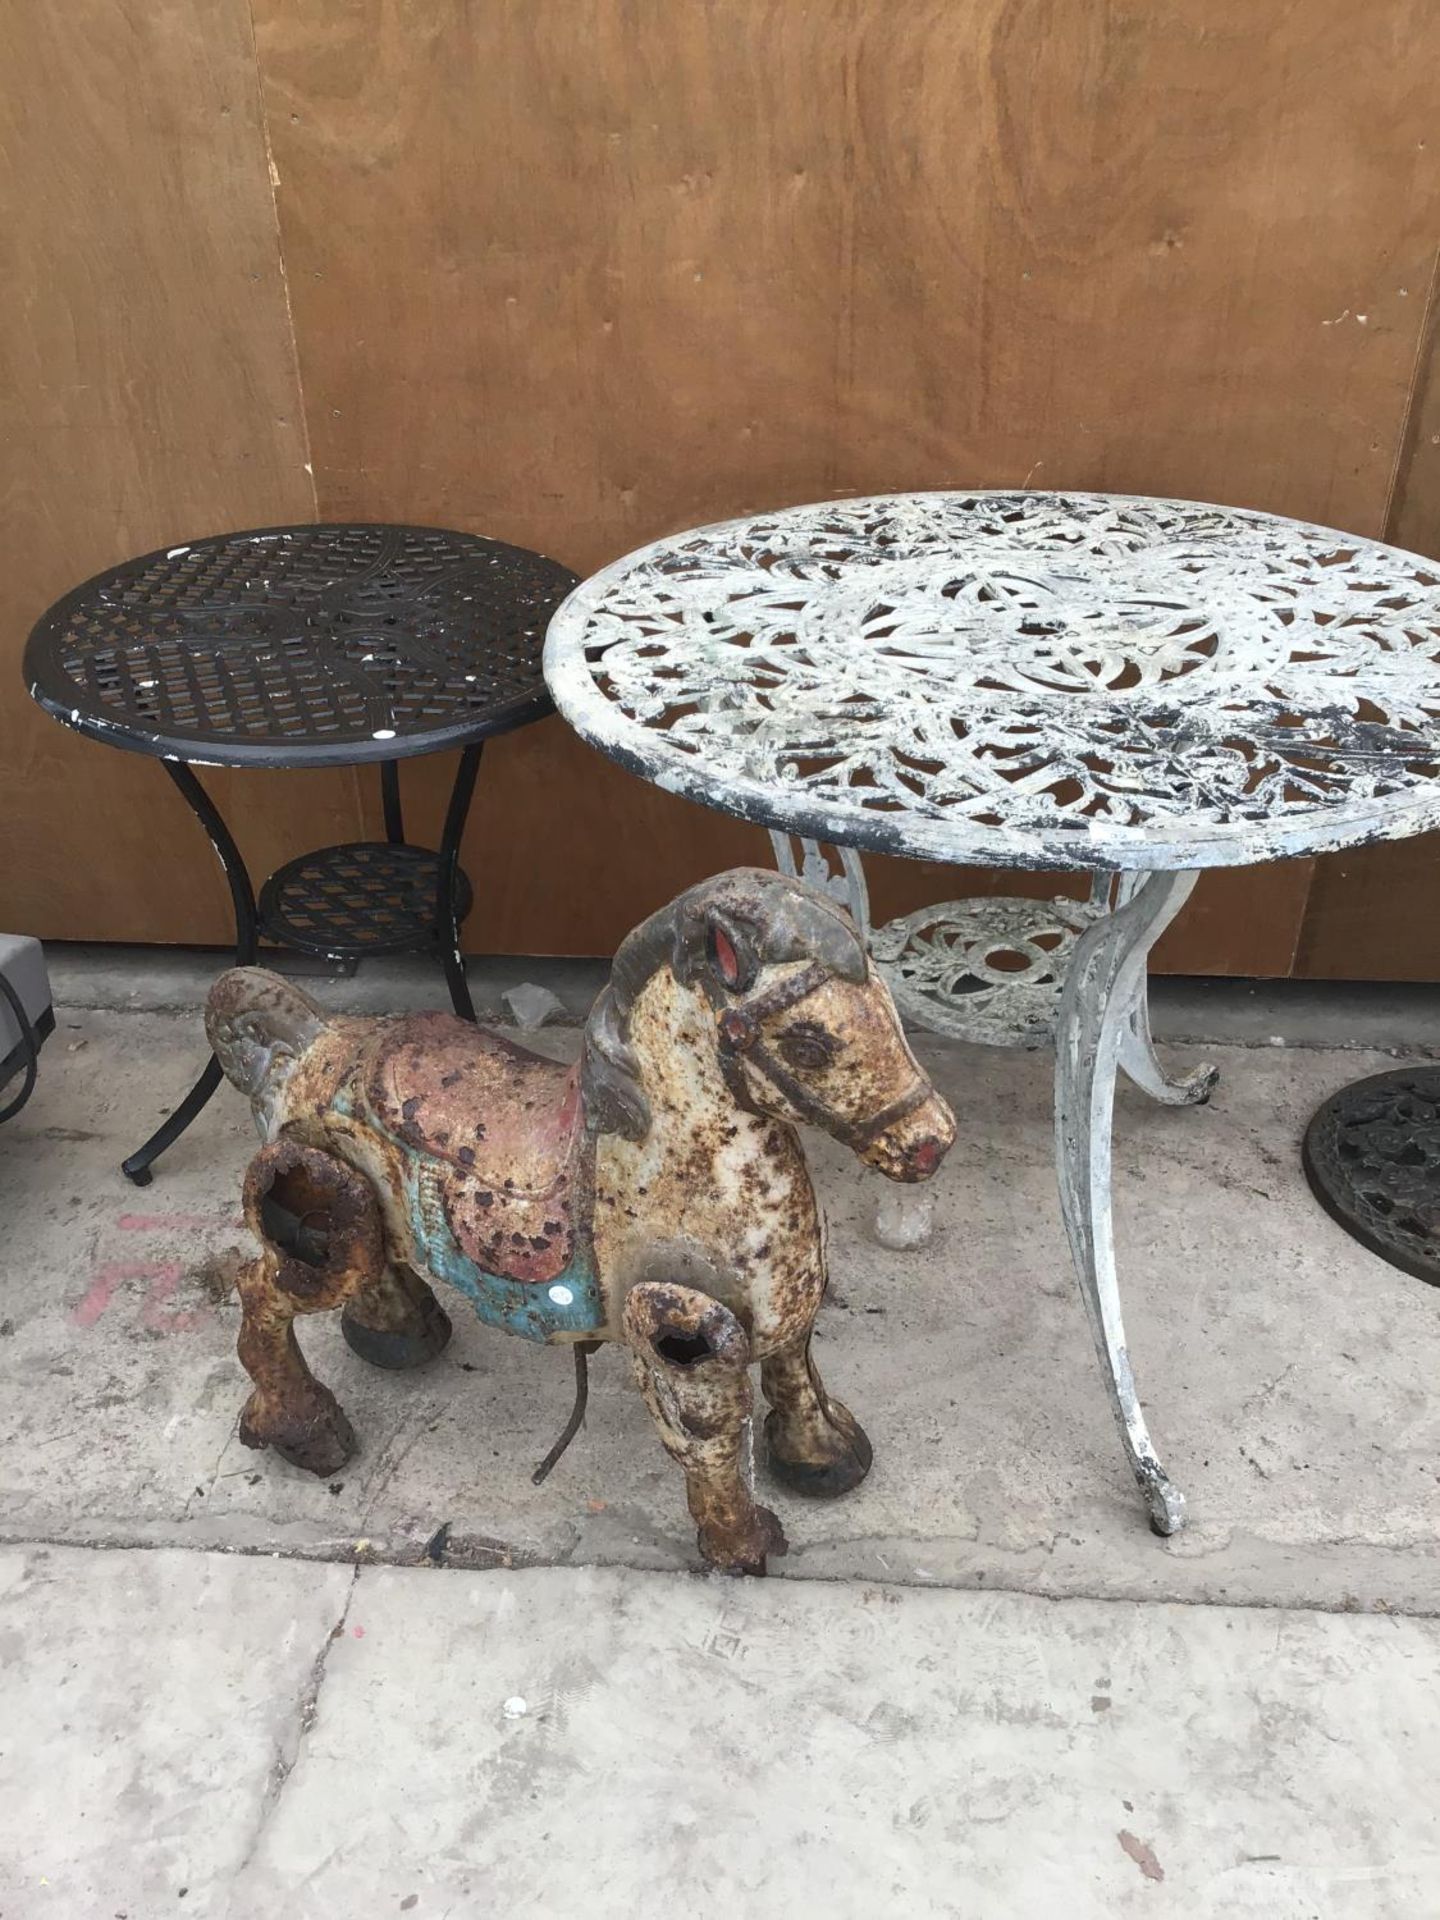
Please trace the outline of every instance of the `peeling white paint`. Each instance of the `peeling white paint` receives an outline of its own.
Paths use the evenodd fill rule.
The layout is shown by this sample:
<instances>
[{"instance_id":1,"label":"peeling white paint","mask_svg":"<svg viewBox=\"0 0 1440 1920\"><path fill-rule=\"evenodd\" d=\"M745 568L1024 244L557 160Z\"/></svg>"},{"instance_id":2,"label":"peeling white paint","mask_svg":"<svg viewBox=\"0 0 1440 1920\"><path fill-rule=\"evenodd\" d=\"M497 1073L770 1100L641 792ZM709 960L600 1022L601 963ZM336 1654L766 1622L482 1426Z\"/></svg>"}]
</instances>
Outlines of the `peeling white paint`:
<instances>
[{"instance_id":1,"label":"peeling white paint","mask_svg":"<svg viewBox=\"0 0 1440 1920\"><path fill-rule=\"evenodd\" d=\"M1440 564L1326 528L1201 504L1109 496L978 492L905 495L814 505L676 535L618 561L576 589L553 618L546 645L546 676L559 709L586 739L670 791L805 838L959 862L1132 871L1245 864L1419 832L1440 821Z\"/></svg>"}]
</instances>

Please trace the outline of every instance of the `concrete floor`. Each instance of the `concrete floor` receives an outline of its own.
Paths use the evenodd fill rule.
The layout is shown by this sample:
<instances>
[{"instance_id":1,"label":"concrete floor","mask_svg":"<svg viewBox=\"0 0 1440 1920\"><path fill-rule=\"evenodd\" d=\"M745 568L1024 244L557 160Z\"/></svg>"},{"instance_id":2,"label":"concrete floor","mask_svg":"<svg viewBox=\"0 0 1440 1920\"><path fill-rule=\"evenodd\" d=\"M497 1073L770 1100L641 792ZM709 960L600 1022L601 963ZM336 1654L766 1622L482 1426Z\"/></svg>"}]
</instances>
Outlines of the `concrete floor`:
<instances>
[{"instance_id":1,"label":"concrete floor","mask_svg":"<svg viewBox=\"0 0 1440 1920\"><path fill-rule=\"evenodd\" d=\"M903 1914L1440 1915L1440 1832L1433 1813L1440 1584L1440 1294L1366 1254L1317 1209L1298 1170L1299 1133L1328 1091L1391 1062L1380 1050L1221 1045L1222 1085L1209 1108L1177 1112L1122 1094L1116 1143L1117 1227L1132 1354L1160 1451L1190 1498L1191 1526L1169 1543L1149 1535L1122 1463L1068 1267L1053 1191L1046 1059L921 1044L960 1121L960 1140L938 1182L936 1239L917 1254L886 1251L868 1232L880 1183L823 1140L813 1156L832 1222L833 1297L822 1314L819 1364L873 1437L877 1467L861 1490L830 1506L770 1494L792 1542L770 1583L697 1582L680 1485L614 1352L597 1358L587 1430L541 1490L528 1477L569 1410L568 1361L460 1319L449 1351L419 1376L374 1374L324 1325L305 1326L306 1351L352 1415L362 1452L334 1482L318 1483L234 1439L245 1383L234 1357L238 1178L253 1143L241 1101L223 1092L142 1193L120 1180L115 1163L181 1092L198 1060L198 1021L173 981L159 1010L153 977L102 978L72 957L36 1100L0 1134L0 1212L7 1229L0 1340L0 1601L0 1915L519 1913L871 1913L882 1900ZM1403 1039L1392 1007L1387 1028L1345 1019L1345 1038ZM1246 1036L1266 1040L1284 1012L1260 999ZM536 1043L564 1055L575 1032L547 1027ZM353 1005L355 982L316 989Z\"/></svg>"},{"instance_id":2,"label":"concrete floor","mask_svg":"<svg viewBox=\"0 0 1440 1920\"><path fill-rule=\"evenodd\" d=\"M579 1568L492 1573L367 1569L172 1551L97 1553L0 1549L0 1636L15 1645L6 1686L14 1717L0 1756L0 1868L5 1918L371 1920L376 1916L582 1920L785 1920L894 1914L908 1920L1315 1920L1434 1916L1440 1861L1432 1785L1440 1634L1434 1621L1104 1602L787 1581L744 1583Z\"/></svg>"}]
</instances>

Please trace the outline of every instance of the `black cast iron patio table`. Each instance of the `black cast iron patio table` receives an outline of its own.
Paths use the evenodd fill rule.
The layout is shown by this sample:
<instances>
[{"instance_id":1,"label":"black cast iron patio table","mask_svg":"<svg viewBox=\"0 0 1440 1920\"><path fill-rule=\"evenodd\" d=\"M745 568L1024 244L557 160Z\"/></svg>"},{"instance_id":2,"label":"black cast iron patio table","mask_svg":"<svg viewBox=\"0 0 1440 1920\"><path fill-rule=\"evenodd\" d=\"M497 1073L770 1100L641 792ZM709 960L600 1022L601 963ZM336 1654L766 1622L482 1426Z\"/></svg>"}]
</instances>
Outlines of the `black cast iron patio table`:
<instances>
[{"instance_id":1,"label":"black cast iron patio table","mask_svg":"<svg viewBox=\"0 0 1440 1920\"><path fill-rule=\"evenodd\" d=\"M535 552L453 530L380 524L330 524L270 528L227 534L158 550L96 576L62 598L35 623L23 666L29 692L56 720L106 744L158 759L203 824L225 872L233 901L237 965L254 962L260 937L337 962L417 949L438 954L457 1015L474 1020L458 935L474 896L458 860L484 741L552 711L540 668L544 628L577 576ZM212 766L293 770L377 763L387 838L317 850L287 863L256 894L236 843L194 768ZM444 749L461 750L438 852L406 843L397 762ZM200 1113L222 1077L212 1057L185 1099L122 1168L135 1184L149 1184L152 1164Z\"/></svg>"}]
</instances>

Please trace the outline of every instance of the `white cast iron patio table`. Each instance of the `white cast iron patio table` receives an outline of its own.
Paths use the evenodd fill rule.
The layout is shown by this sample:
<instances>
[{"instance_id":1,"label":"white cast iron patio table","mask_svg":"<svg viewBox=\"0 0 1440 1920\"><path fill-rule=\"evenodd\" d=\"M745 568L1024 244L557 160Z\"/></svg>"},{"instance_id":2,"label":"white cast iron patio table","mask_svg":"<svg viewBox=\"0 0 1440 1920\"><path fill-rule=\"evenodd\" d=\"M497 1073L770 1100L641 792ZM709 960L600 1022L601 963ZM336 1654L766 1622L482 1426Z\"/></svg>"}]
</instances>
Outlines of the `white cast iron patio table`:
<instances>
[{"instance_id":1,"label":"white cast iron patio table","mask_svg":"<svg viewBox=\"0 0 1440 1920\"><path fill-rule=\"evenodd\" d=\"M1201 1102L1215 1082L1212 1067L1169 1078L1150 1043L1146 956L1205 868L1247 864L1401 837L1440 823L1440 564L1315 525L1196 503L1092 494L935 492L840 501L751 516L662 539L612 564L574 590L550 623L544 667L556 705L587 742L661 787L771 828L780 864L842 891L861 925L870 927L859 849L998 867L1089 870L1090 900L949 902L870 931L871 948L906 1016L946 1033L992 1044L1056 1045L1056 1152L1063 1216L1127 1456L1161 1534L1183 1524L1184 1502L1156 1454L1139 1405L1122 1323L1110 1222L1111 1125L1117 1068L1165 1103ZM833 877L822 847L836 847L843 871Z\"/></svg>"}]
</instances>

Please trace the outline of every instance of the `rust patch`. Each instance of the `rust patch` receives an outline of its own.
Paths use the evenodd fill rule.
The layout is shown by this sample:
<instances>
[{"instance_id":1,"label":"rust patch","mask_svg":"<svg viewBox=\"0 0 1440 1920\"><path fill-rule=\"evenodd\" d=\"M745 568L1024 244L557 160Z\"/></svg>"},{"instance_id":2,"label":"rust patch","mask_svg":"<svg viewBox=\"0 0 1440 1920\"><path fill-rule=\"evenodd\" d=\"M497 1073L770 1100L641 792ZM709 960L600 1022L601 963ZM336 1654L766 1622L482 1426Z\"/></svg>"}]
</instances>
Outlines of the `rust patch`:
<instances>
[{"instance_id":1,"label":"rust patch","mask_svg":"<svg viewBox=\"0 0 1440 1920\"><path fill-rule=\"evenodd\" d=\"M764 1573L768 1556L786 1551L784 1532L774 1514L754 1501L747 1442L752 1405L749 1340L735 1316L716 1300L691 1288L644 1282L631 1290L625 1306L624 1327L638 1382L667 1451L685 1471L688 1506L696 1524L699 1549L708 1563L730 1573Z\"/></svg>"},{"instance_id":2,"label":"rust patch","mask_svg":"<svg viewBox=\"0 0 1440 1920\"><path fill-rule=\"evenodd\" d=\"M387 1023L379 1032L365 1066L366 1104L380 1126L450 1169L441 1182L446 1219L463 1253L486 1273L539 1285L554 1280L572 1261L577 1230L575 1192L584 1142L576 1071L539 1056L523 1053L507 1040L444 1015L422 1014Z\"/></svg>"},{"instance_id":3,"label":"rust patch","mask_svg":"<svg viewBox=\"0 0 1440 1920\"><path fill-rule=\"evenodd\" d=\"M214 1304L221 1305L236 1292L238 1277L248 1258L242 1249L233 1247L208 1255L196 1269L194 1277L198 1286Z\"/></svg>"},{"instance_id":4,"label":"rust patch","mask_svg":"<svg viewBox=\"0 0 1440 1920\"><path fill-rule=\"evenodd\" d=\"M244 1186L244 1214L262 1252L237 1273L243 1313L238 1353L255 1386L241 1416L239 1436L247 1447L272 1446L294 1464L327 1478L355 1451L354 1434L332 1393L314 1378L294 1338L293 1321L298 1314L335 1308L383 1275L385 1265L381 1219L373 1190L363 1177L332 1156L289 1138L261 1149L250 1164Z\"/></svg>"}]
</instances>

